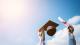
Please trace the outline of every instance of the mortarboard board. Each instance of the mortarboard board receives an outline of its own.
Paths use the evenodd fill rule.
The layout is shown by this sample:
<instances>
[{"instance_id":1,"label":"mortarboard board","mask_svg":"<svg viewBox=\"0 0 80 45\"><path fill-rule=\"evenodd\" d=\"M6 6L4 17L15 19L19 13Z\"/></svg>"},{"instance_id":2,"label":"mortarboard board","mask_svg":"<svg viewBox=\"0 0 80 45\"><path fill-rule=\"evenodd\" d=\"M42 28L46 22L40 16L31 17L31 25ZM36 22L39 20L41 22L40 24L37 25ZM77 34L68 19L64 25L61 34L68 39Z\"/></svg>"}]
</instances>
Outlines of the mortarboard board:
<instances>
[{"instance_id":1,"label":"mortarboard board","mask_svg":"<svg viewBox=\"0 0 80 45\"><path fill-rule=\"evenodd\" d=\"M49 36L53 36L56 32L56 28L58 25L58 24L50 20L46 23L46 24L41 27L39 31L47 31L47 33Z\"/></svg>"}]
</instances>

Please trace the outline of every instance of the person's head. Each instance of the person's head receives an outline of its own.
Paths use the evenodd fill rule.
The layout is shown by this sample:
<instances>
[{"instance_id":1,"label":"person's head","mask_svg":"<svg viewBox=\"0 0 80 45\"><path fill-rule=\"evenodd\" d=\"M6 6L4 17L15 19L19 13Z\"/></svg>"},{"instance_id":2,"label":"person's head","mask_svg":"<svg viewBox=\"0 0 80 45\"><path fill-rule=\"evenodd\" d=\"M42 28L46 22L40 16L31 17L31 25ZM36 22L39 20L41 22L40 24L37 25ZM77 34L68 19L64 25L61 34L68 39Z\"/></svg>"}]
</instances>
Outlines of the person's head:
<instances>
[{"instance_id":1,"label":"person's head","mask_svg":"<svg viewBox=\"0 0 80 45\"><path fill-rule=\"evenodd\" d=\"M56 32L56 28L52 28L54 27L47 29L47 33L49 36L53 36Z\"/></svg>"}]
</instances>

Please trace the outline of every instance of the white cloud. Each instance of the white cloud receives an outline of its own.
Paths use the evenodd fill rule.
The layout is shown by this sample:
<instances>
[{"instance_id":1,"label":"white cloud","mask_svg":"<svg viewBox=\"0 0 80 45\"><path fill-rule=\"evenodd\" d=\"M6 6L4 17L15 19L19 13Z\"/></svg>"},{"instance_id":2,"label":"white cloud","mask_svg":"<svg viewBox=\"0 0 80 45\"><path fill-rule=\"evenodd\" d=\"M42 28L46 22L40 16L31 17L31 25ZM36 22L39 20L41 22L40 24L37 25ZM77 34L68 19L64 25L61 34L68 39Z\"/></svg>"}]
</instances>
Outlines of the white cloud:
<instances>
[{"instance_id":1,"label":"white cloud","mask_svg":"<svg viewBox=\"0 0 80 45\"><path fill-rule=\"evenodd\" d=\"M74 24L80 24L80 16L75 16L67 21L69 22L67 23Z\"/></svg>"},{"instance_id":2,"label":"white cloud","mask_svg":"<svg viewBox=\"0 0 80 45\"><path fill-rule=\"evenodd\" d=\"M68 30L66 28L57 32L52 40L48 40L47 43L49 45L68 45ZM74 16L73 18L69 19L68 23L69 22L71 24L76 24L78 25L74 25L74 29L75 29L74 33L77 44L78 45L80 45L80 36L79 38L80 34L80 24L77 23L80 22L80 16ZM75 20L75 21L74 22L74 20Z\"/></svg>"}]
</instances>

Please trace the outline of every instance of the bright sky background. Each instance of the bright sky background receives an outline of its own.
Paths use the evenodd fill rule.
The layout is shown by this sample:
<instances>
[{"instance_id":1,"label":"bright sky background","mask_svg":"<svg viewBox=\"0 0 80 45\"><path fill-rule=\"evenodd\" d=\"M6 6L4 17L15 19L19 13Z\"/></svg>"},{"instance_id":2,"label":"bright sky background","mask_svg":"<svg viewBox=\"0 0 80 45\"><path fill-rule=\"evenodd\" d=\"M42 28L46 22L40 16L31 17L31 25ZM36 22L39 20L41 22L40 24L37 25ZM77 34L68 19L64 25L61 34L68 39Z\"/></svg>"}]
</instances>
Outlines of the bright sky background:
<instances>
[{"instance_id":1,"label":"bright sky background","mask_svg":"<svg viewBox=\"0 0 80 45\"><path fill-rule=\"evenodd\" d=\"M64 28L64 26L58 21L57 17L59 16L65 19L66 20L67 20L72 17L78 15L80 15L80 0L0 0L0 45L35 45L37 44L39 40L37 34L37 30L49 20L47 19L50 19L55 22L59 24L60 24L58 28L57 29L59 30Z\"/></svg>"}]
</instances>

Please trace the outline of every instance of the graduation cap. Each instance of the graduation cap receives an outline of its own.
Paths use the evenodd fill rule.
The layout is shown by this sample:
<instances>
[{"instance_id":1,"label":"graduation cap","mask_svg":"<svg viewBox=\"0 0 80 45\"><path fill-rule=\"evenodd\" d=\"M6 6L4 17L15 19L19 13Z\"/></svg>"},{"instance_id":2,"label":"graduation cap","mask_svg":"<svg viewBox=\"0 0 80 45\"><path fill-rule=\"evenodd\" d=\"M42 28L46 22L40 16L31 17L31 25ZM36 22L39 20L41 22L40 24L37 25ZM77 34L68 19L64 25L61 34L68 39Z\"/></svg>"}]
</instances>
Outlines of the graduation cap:
<instances>
[{"instance_id":1,"label":"graduation cap","mask_svg":"<svg viewBox=\"0 0 80 45\"><path fill-rule=\"evenodd\" d=\"M56 28L58 25L58 24L50 20L46 23L46 24L41 27L39 31L47 31L47 33L49 36L53 36L56 32Z\"/></svg>"}]
</instances>

